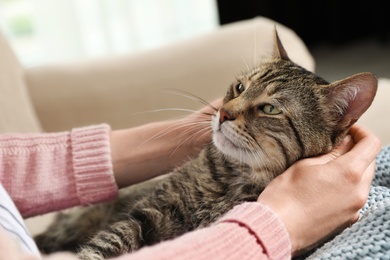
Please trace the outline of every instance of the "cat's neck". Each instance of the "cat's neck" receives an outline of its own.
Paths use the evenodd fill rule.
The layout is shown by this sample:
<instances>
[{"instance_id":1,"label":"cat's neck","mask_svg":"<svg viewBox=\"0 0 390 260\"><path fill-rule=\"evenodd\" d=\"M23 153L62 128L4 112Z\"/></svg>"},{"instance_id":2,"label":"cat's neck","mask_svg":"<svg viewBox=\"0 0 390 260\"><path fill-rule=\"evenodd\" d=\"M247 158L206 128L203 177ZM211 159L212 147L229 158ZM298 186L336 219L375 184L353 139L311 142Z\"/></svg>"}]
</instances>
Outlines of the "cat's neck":
<instances>
[{"instance_id":1,"label":"cat's neck","mask_svg":"<svg viewBox=\"0 0 390 260\"><path fill-rule=\"evenodd\" d=\"M271 160L262 160L263 164L253 167L244 162L223 153L211 142L202 152L200 156L200 159L204 165L210 169L210 174L214 174L219 176L219 180L224 182L232 186L243 185L248 183L252 185L255 184L261 187L265 187L271 180L285 170L283 169L275 169L274 164Z\"/></svg>"}]
</instances>

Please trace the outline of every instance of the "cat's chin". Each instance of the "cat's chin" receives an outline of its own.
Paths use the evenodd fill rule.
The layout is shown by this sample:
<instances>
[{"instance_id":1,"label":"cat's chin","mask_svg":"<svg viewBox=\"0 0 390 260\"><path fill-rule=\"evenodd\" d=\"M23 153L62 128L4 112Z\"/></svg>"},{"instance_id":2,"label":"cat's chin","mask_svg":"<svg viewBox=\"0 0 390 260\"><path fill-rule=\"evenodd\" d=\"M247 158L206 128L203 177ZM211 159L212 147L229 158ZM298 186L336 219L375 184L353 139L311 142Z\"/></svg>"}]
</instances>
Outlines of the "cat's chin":
<instances>
[{"instance_id":1,"label":"cat's chin","mask_svg":"<svg viewBox=\"0 0 390 260\"><path fill-rule=\"evenodd\" d=\"M247 149L241 147L233 142L222 133L221 132L215 133L214 131L213 138L213 142L216 148L225 155L234 159L241 163L244 163L249 165L252 163L249 161L247 161L247 159L252 157L252 153Z\"/></svg>"},{"instance_id":2,"label":"cat's chin","mask_svg":"<svg viewBox=\"0 0 390 260\"><path fill-rule=\"evenodd\" d=\"M237 153L238 150L241 150L240 147L235 144L221 132L217 132L219 133L214 133L213 138L214 145L223 153L231 155Z\"/></svg>"},{"instance_id":3,"label":"cat's chin","mask_svg":"<svg viewBox=\"0 0 390 260\"><path fill-rule=\"evenodd\" d=\"M225 155L237 160L242 163L247 163L245 159L252 156L252 153L245 147L241 143L239 139L239 135L232 131L233 125L232 127L231 122L226 122L221 125L218 119L219 115L212 119L213 135L213 142L217 149L221 151Z\"/></svg>"}]
</instances>

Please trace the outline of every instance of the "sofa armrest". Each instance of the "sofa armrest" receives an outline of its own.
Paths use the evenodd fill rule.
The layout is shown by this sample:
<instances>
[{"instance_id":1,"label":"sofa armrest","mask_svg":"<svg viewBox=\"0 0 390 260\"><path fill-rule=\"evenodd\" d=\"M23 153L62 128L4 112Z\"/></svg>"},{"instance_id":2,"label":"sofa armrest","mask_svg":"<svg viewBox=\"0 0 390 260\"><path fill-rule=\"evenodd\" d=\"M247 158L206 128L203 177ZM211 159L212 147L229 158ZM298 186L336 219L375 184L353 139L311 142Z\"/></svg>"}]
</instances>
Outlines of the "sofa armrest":
<instances>
[{"instance_id":1,"label":"sofa armrest","mask_svg":"<svg viewBox=\"0 0 390 260\"><path fill-rule=\"evenodd\" d=\"M281 39L291 59L310 70L314 70L314 61L301 39L291 30L271 20L259 17L254 19L224 26L214 32L156 49L139 53L64 64L50 65L26 69L26 80L33 103L42 126L45 131L56 131L67 130L74 127L105 122L111 125L113 129L124 128L153 121L167 119L178 115L166 112L152 113L138 113L151 110L172 107L197 109L201 106L197 103L184 97L168 93L163 90L178 89L189 92L209 101L224 95L227 87L237 75L271 52L273 40L273 29L276 24Z\"/></svg>"}]
</instances>

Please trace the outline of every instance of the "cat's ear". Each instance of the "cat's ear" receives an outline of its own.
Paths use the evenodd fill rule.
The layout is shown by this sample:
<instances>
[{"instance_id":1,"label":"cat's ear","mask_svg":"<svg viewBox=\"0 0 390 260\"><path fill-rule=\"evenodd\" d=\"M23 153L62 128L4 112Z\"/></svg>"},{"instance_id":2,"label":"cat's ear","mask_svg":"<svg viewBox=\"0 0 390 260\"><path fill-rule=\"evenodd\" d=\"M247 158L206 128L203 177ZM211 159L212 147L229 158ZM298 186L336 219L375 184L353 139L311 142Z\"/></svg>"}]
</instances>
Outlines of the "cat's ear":
<instances>
[{"instance_id":1,"label":"cat's ear","mask_svg":"<svg viewBox=\"0 0 390 260\"><path fill-rule=\"evenodd\" d=\"M277 31L276 26L274 28L274 49L273 54L274 58L277 58L283 60L290 60L282 44Z\"/></svg>"},{"instance_id":2,"label":"cat's ear","mask_svg":"<svg viewBox=\"0 0 390 260\"><path fill-rule=\"evenodd\" d=\"M374 74L366 72L367 73L360 73L336 82L332 83L326 87L330 104L334 106L337 110L337 114L341 115L341 119L339 122L340 129L347 129L353 125L370 106L376 94L378 81L376 76Z\"/></svg>"}]
</instances>

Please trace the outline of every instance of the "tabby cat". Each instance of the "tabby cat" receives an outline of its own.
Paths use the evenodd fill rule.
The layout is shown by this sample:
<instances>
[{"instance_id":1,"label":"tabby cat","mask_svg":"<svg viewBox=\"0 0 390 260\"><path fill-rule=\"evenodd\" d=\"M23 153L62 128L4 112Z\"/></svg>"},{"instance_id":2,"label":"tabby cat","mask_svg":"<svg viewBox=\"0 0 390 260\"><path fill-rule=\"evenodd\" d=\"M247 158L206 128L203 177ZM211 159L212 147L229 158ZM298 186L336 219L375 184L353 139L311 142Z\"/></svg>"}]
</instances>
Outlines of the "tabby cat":
<instances>
[{"instance_id":1,"label":"tabby cat","mask_svg":"<svg viewBox=\"0 0 390 260\"><path fill-rule=\"evenodd\" d=\"M46 232L36 237L36 241L41 250L46 253L61 250L76 250L81 259L100 259L112 257L169 239L198 228L208 226L236 205L245 201L255 201L268 183L274 178L299 159L329 152L348 132L351 127L372 103L377 90L377 79L372 73L361 73L336 82L330 83L292 62L288 57L275 30L274 50L272 56L254 69L242 75L229 87L222 106L211 118L213 133L213 142L206 146L197 157L161 180L155 180L141 191L121 196L117 202L79 209L73 214L60 214ZM145 188L149 193L145 195Z\"/></svg>"}]
</instances>

